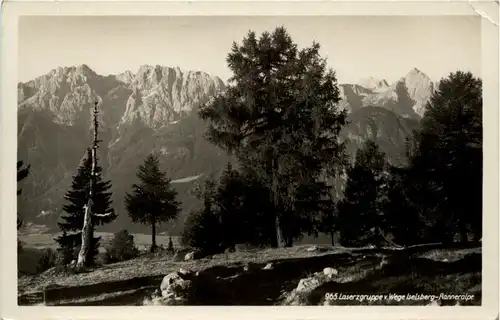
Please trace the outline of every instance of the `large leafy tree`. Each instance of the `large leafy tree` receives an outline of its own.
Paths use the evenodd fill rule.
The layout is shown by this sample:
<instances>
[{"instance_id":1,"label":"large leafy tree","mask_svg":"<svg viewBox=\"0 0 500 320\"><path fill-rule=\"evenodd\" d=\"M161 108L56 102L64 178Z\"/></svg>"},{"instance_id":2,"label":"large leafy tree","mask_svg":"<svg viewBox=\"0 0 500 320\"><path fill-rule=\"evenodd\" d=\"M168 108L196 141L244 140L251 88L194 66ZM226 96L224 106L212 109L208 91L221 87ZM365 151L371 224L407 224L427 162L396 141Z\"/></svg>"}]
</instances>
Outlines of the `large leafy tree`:
<instances>
[{"instance_id":1,"label":"large leafy tree","mask_svg":"<svg viewBox=\"0 0 500 320\"><path fill-rule=\"evenodd\" d=\"M422 215L429 227L426 235L434 240L453 241L453 234L459 234L462 242L468 241L468 234L471 233L477 240L482 234L482 113L482 81L469 72L456 71L440 81L436 92L432 95L421 123L421 128L416 135L414 151L411 156L409 169L412 175L410 182L414 189L412 201L420 206Z\"/></svg>"},{"instance_id":2,"label":"large leafy tree","mask_svg":"<svg viewBox=\"0 0 500 320\"><path fill-rule=\"evenodd\" d=\"M65 264L75 258L81 245L81 236L84 220L84 207L88 200L91 176L92 164L92 155L90 147L85 157L79 167L77 173L73 178L72 185L64 197L67 202L63 207L65 214L61 216L58 225L63 234L55 239L64 254ZM92 220L92 233L91 246L92 250L88 251L87 264L93 263L98 251L100 237L92 237L97 226L110 223L116 219L117 215L112 207L112 194L110 191L112 185L110 181L103 180L102 175L102 168L98 165L95 169L95 178L94 191L92 200L93 204L92 209L96 215Z\"/></svg>"},{"instance_id":3,"label":"large leafy tree","mask_svg":"<svg viewBox=\"0 0 500 320\"><path fill-rule=\"evenodd\" d=\"M343 245L355 245L378 244L383 220L383 209L385 198L386 165L385 156L379 149L375 142L369 140L357 151L354 166L348 172L348 177L344 196L343 200L339 202L339 213L338 226L340 233L341 241Z\"/></svg>"},{"instance_id":4,"label":"large leafy tree","mask_svg":"<svg viewBox=\"0 0 500 320\"><path fill-rule=\"evenodd\" d=\"M335 73L326 67L326 60L319 56L320 45L314 42L311 47L299 50L283 26L270 33L265 31L258 39L254 32L249 32L240 45L234 43L227 59L228 65L233 74L226 91L200 110L199 115L209 122L207 136L210 141L235 155L244 170L252 170L261 184L269 189L270 200L274 207L277 246L290 245L305 232L314 232L317 209L314 204L329 192L328 186L319 177L327 171L334 172L338 157L343 148L337 136L345 122L346 115L335 107L340 100Z\"/></svg>"},{"instance_id":5,"label":"large leafy tree","mask_svg":"<svg viewBox=\"0 0 500 320\"><path fill-rule=\"evenodd\" d=\"M133 184L133 194L126 194L125 203L127 210L132 221L152 226L152 238L151 253L156 249L156 228L158 224L176 219L181 209L181 204L176 200L177 192L171 185L171 179L167 177L166 173L161 171L158 157L153 154L149 154L142 165L140 165L137 171L137 176L140 180L140 184Z\"/></svg>"}]
</instances>

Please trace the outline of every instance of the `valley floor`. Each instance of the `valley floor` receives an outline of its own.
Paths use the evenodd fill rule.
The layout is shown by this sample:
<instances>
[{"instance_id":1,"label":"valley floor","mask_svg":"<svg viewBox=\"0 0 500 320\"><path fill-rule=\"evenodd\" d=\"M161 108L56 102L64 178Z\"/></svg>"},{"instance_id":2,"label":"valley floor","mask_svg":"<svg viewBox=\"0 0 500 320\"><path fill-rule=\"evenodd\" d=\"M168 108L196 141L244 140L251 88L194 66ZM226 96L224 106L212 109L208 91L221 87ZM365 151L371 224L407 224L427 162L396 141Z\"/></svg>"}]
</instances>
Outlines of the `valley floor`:
<instances>
[{"instance_id":1,"label":"valley floor","mask_svg":"<svg viewBox=\"0 0 500 320\"><path fill-rule=\"evenodd\" d=\"M313 251L309 245L282 249L269 249L221 254L197 260L177 262L170 256L143 255L136 259L103 266L87 273L73 274L63 274L52 269L36 276L23 276L18 279L18 299L20 305L29 304L28 297L35 292L45 292L45 305L142 305L154 303L154 293L159 287L164 276L181 269L199 272L197 276L204 281L196 281L196 293L187 304L202 305L270 305L383 304L427 305L431 302L427 299L404 299L399 301L388 299L381 301L328 299L335 293L347 295L351 294L382 295L397 294L405 297L409 294L444 294L469 295L470 299L466 301L441 299L439 304L468 304L479 305L481 301L481 247L445 249L431 246L414 247L401 250L391 249L353 249L317 246ZM331 280L322 282L313 279L327 267L335 268L337 274ZM316 284L304 289L297 288L309 282ZM263 268L271 262L272 268Z\"/></svg>"}]
</instances>

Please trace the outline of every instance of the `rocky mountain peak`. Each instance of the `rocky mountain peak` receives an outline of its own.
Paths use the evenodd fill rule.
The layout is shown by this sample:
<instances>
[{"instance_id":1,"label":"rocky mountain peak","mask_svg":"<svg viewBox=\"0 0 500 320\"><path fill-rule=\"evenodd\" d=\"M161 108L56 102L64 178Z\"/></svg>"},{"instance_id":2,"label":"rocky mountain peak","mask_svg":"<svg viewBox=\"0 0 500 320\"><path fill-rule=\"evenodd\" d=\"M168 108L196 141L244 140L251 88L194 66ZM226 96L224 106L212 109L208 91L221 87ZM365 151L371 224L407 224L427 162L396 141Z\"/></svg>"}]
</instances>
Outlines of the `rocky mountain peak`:
<instances>
[{"instance_id":1,"label":"rocky mountain peak","mask_svg":"<svg viewBox=\"0 0 500 320\"><path fill-rule=\"evenodd\" d=\"M117 75L102 76L93 71L88 65L83 64L78 66L59 67L29 82L18 84L18 104L19 108L29 107L40 110L47 110L54 114L57 122L68 125L79 123L85 125L90 121L91 107L94 101L104 101L103 110L104 115L112 124L116 122L125 124L136 120L140 120L151 128L165 125L185 115L225 87L221 79L203 72L182 70L178 67L172 67L144 65L140 66L137 72L126 71Z\"/></svg>"},{"instance_id":2,"label":"rocky mountain peak","mask_svg":"<svg viewBox=\"0 0 500 320\"><path fill-rule=\"evenodd\" d=\"M413 109L419 116L423 116L425 109L425 105L434 91L435 90L433 81L424 73L416 68L414 68L409 71L405 77L400 80L400 82L404 82L409 96L415 103Z\"/></svg>"},{"instance_id":3,"label":"rocky mountain peak","mask_svg":"<svg viewBox=\"0 0 500 320\"><path fill-rule=\"evenodd\" d=\"M430 78L424 73L418 69L417 68L413 68L406 74L407 75L403 78L406 83L411 85L411 84L426 83L432 82Z\"/></svg>"},{"instance_id":4,"label":"rocky mountain peak","mask_svg":"<svg viewBox=\"0 0 500 320\"><path fill-rule=\"evenodd\" d=\"M127 101L125 111L120 122L122 124L130 123L136 120L140 120L149 126L154 128L168 124L186 115L193 109L198 107L205 102L211 97L225 88L224 84L220 78L212 76L204 72L183 70L178 67L173 67L142 65L134 76L130 73L121 76L130 80L130 88L133 92Z\"/></svg>"},{"instance_id":5,"label":"rocky mountain peak","mask_svg":"<svg viewBox=\"0 0 500 320\"><path fill-rule=\"evenodd\" d=\"M386 90L389 86L388 82L384 79L379 79L372 77L362 78L357 84L365 88L375 91L379 91Z\"/></svg>"},{"instance_id":6,"label":"rocky mountain peak","mask_svg":"<svg viewBox=\"0 0 500 320\"><path fill-rule=\"evenodd\" d=\"M127 71L120 73L117 75L116 76L117 80L118 80L128 85L130 85L132 82L135 76L130 70L127 70Z\"/></svg>"}]
</instances>

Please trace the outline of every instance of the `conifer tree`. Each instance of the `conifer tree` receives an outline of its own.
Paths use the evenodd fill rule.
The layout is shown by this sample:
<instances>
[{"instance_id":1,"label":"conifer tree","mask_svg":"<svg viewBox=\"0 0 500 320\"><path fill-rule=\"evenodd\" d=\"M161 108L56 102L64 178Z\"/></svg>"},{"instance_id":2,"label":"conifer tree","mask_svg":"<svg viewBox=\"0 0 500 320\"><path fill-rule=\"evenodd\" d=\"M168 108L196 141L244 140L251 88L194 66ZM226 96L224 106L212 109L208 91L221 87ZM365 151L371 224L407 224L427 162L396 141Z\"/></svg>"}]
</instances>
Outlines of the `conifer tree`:
<instances>
[{"instance_id":1,"label":"conifer tree","mask_svg":"<svg viewBox=\"0 0 500 320\"><path fill-rule=\"evenodd\" d=\"M218 213L216 204L217 184L213 179L207 179L204 184L203 188L197 196L203 200L203 206L201 209L191 212L187 218L182 236L182 241L185 245L202 250L206 253L216 253L222 250L225 235L222 234L221 222L219 213Z\"/></svg>"},{"instance_id":2,"label":"conifer tree","mask_svg":"<svg viewBox=\"0 0 500 320\"><path fill-rule=\"evenodd\" d=\"M469 72L456 71L440 81L437 89L426 106L426 111L421 122L421 129L416 133L414 151L411 155L409 171L412 178L406 182L414 188L410 199L421 209L420 213L426 223L428 240L447 242L453 241L454 234L458 234L462 242L468 241L469 232L477 241L482 235L482 177L483 173L482 130L482 81Z\"/></svg>"},{"instance_id":3,"label":"conifer tree","mask_svg":"<svg viewBox=\"0 0 500 320\"><path fill-rule=\"evenodd\" d=\"M80 270L89 264L88 257L91 256L92 249L94 246L93 241L94 219L100 217L106 217L114 214L110 212L102 214L94 210L94 199L96 182L97 176L96 172L97 164L97 151L99 142L98 137L98 128L99 124L98 119L98 102L95 101L93 113L93 124L94 130L92 147L91 152L92 165L91 166L90 181L89 192L87 196L87 201L84 206L84 214L83 225L81 235L81 244L77 261L76 269Z\"/></svg>"},{"instance_id":4,"label":"conifer tree","mask_svg":"<svg viewBox=\"0 0 500 320\"><path fill-rule=\"evenodd\" d=\"M234 154L244 170L252 170L261 184L269 189L270 200L273 204L277 246L291 246L294 240L301 237L303 233L314 232L317 211L310 208L329 191L319 179L326 169L334 170L343 146L339 141L338 136L347 115L336 108L340 98L335 73L327 68L325 59L319 56L320 45L314 42L311 47L299 50L285 29L281 26L272 33L264 32L258 39L254 32L249 32L240 45L234 43L226 61L233 74L226 91L199 111L199 115L209 122L207 137L213 143Z\"/></svg>"},{"instance_id":5,"label":"conifer tree","mask_svg":"<svg viewBox=\"0 0 500 320\"><path fill-rule=\"evenodd\" d=\"M343 199L339 204L339 214L338 225L340 233L341 241L343 245L356 245L377 244L380 230L382 226L382 219L383 205L385 200L384 195L384 181L385 157L383 153L379 151L378 147L375 142L369 140L357 151L354 166L348 170L348 178Z\"/></svg>"},{"instance_id":6,"label":"conifer tree","mask_svg":"<svg viewBox=\"0 0 500 320\"><path fill-rule=\"evenodd\" d=\"M18 184L28 176L30 171L30 165L26 166L25 167L23 161L17 161L17 182ZM17 215L17 229L19 229L22 225L23 221L18 212ZM17 195L19 196L21 194L22 190L20 187L17 191Z\"/></svg>"},{"instance_id":7,"label":"conifer tree","mask_svg":"<svg viewBox=\"0 0 500 320\"><path fill-rule=\"evenodd\" d=\"M174 252L175 251L171 235L169 238L168 246L167 247L167 251L172 252Z\"/></svg>"},{"instance_id":8,"label":"conifer tree","mask_svg":"<svg viewBox=\"0 0 500 320\"><path fill-rule=\"evenodd\" d=\"M72 185L64 197L67 202L63 207L65 214L61 216L58 225L63 234L55 239L64 255L64 262L67 263L74 259L81 245L81 232L83 227L84 215L84 207L87 202L89 192L92 167L92 150L89 148L85 157L79 167L77 173L73 178ZM92 235L97 226L109 223L116 219L117 215L112 207L111 192L111 182L102 180L102 169L98 164L95 168L95 181L93 199L93 211L99 215L94 218L92 222ZM87 257L88 265L92 264L98 251L100 237L92 237L92 248Z\"/></svg>"},{"instance_id":9,"label":"conifer tree","mask_svg":"<svg viewBox=\"0 0 500 320\"><path fill-rule=\"evenodd\" d=\"M221 231L224 236L224 247L234 249L236 244L245 242L242 232L244 228L244 218L242 211L244 196L243 184L238 171L234 170L230 162L226 166L220 178L215 201L218 208L218 213L222 229Z\"/></svg>"},{"instance_id":10,"label":"conifer tree","mask_svg":"<svg viewBox=\"0 0 500 320\"><path fill-rule=\"evenodd\" d=\"M423 223L420 214L419 207L410 199L415 190L415 185L411 184L412 179L411 172L406 168L391 167L389 176L387 180L387 198L384 204L384 211L383 228L386 233L390 233L393 237L393 242L399 245L412 245L422 243L425 229L426 227Z\"/></svg>"},{"instance_id":11,"label":"conifer tree","mask_svg":"<svg viewBox=\"0 0 500 320\"><path fill-rule=\"evenodd\" d=\"M147 157L142 165L140 165L137 171L137 176L140 180L140 184L133 184L133 193L125 196L125 204L132 221L152 226L152 238L151 253L156 249L156 228L158 224L176 219L181 209L181 204L176 200L177 192L171 185L171 180L166 175L166 173L161 171L159 165L159 158L152 154Z\"/></svg>"}]
</instances>

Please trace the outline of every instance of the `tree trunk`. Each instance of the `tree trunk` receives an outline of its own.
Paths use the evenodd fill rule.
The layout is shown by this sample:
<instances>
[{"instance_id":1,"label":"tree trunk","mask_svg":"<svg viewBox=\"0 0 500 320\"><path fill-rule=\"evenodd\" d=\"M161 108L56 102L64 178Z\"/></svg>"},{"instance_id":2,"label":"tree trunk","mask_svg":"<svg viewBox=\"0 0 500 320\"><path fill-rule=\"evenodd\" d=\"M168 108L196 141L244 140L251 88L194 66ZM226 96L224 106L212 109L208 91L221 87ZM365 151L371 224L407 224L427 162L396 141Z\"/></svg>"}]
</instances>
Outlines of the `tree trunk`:
<instances>
[{"instance_id":1,"label":"tree trunk","mask_svg":"<svg viewBox=\"0 0 500 320\"><path fill-rule=\"evenodd\" d=\"M151 247L150 252L154 252L156 248L156 225L154 217L153 216L152 227L152 243Z\"/></svg>"},{"instance_id":2,"label":"tree trunk","mask_svg":"<svg viewBox=\"0 0 500 320\"><path fill-rule=\"evenodd\" d=\"M275 220L276 236L276 244L278 248L280 248L284 247L284 244L282 236L282 232L278 216L277 215Z\"/></svg>"},{"instance_id":3,"label":"tree trunk","mask_svg":"<svg viewBox=\"0 0 500 320\"><path fill-rule=\"evenodd\" d=\"M87 265L87 259L89 252L92 248L90 248L91 244L91 239L93 236L92 213L94 187L95 183L95 173L97 161L96 156L98 144L98 121L97 116L98 112L97 107L98 103L96 102L94 106L94 133L92 149L92 161L91 174L88 198L87 204L84 207L84 221L81 234L82 239L80 251L78 257L77 265L77 269L81 269Z\"/></svg>"},{"instance_id":4,"label":"tree trunk","mask_svg":"<svg viewBox=\"0 0 500 320\"><path fill-rule=\"evenodd\" d=\"M90 250L92 234L92 207L93 203L92 199L95 180L96 154L96 144L95 142L92 152L92 163L90 189L89 195L89 199L87 203L84 208L84 223L82 229L81 236L82 236L80 252L79 252L77 264L77 269L80 269L84 267L88 264L87 258Z\"/></svg>"},{"instance_id":5,"label":"tree trunk","mask_svg":"<svg viewBox=\"0 0 500 320\"><path fill-rule=\"evenodd\" d=\"M334 238L335 232L333 228L333 226L330 233L331 239L331 245L334 246L335 246L335 240Z\"/></svg>"},{"instance_id":6,"label":"tree trunk","mask_svg":"<svg viewBox=\"0 0 500 320\"><path fill-rule=\"evenodd\" d=\"M82 237L81 246L78 256L77 265L77 269L83 269L87 264L87 259L89 252L90 248L91 228L92 227L91 220L91 200L85 205L84 222L81 234Z\"/></svg>"}]
</instances>

